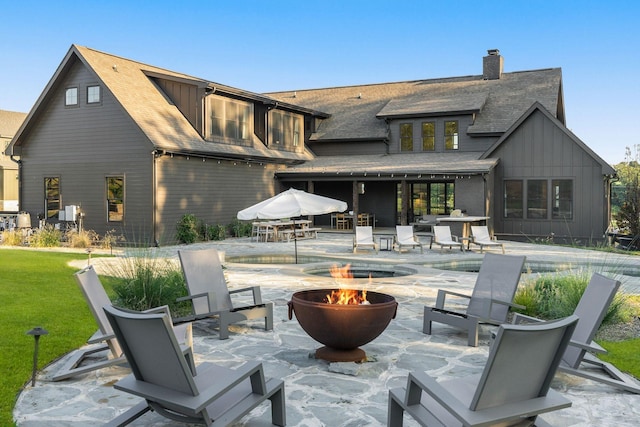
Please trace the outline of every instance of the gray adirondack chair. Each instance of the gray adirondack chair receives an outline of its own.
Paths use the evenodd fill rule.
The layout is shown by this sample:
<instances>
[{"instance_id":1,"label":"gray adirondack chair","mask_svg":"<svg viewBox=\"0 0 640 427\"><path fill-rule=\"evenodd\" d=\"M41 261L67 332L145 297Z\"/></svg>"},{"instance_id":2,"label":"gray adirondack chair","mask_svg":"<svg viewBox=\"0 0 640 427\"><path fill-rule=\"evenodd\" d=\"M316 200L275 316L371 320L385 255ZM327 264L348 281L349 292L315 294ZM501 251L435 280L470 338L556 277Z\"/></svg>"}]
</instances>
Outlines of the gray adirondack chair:
<instances>
[{"instance_id":1,"label":"gray adirondack chair","mask_svg":"<svg viewBox=\"0 0 640 427\"><path fill-rule=\"evenodd\" d=\"M631 377L623 373L610 363L598 359L592 353L606 353L605 349L592 340L599 328L620 285L619 281L594 273L573 313L580 318L573 334L571 342L564 354L559 370L563 372L596 381L634 393L640 394L640 383ZM541 320L520 314L515 314L513 323L521 323Z\"/></svg>"},{"instance_id":2,"label":"gray adirondack chair","mask_svg":"<svg viewBox=\"0 0 640 427\"><path fill-rule=\"evenodd\" d=\"M88 340L89 346L74 351L53 377L52 381L59 381L110 366L126 364L127 361L108 321L103 310L104 306L112 304L92 265L88 266L74 274L77 283L99 328ZM176 325L176 333L184 346L191 347L192 340L191 324ZM97 357L97 353L107 351L107 357ZM169 309L163 306L153 310L165 311Z\"/></svg>"},{"instance_id":3,"label":"gray adirondack chair","mask_svg":"<svg viewBox=\"0 0 640 427\"><path fill-rule=\"evenodd\" d=\"M262 301L260 286L255 286L229 290L217 250L212 248L207 249L178 251L180 261L187 286L189 291L189 295L178 300L190 300L192 304L192 315L189 320L197 320L217 316L220 324L219 339L229 339L229 325L241 321L265 318L265 330L273 330L273 303ZM232 300L232 294L236 294L252 291L252 303L235 306ZM182 321L186 319L176 319Z\"/></svg>"},{"instance_id":4,"label":"gray adirondack chair","mask_svg":"<svg viewBox=\"0 0 640 427\"><path fill-rule=\"evenodd\" d=\"M265 378L261 362L248 362L235 369L204 362L195 368L197 373L193 373L178 344L171 326L171 318L166 314L134 313L122 311L107 305L104 310L132 369L132 374L119 381L113 386L117 389L145 399L109 422L107 426L124 426L151 410L167 418L181 422L221 426L231 425L267 399L271 401L272 423L284 427L286 420L284 386L284 381Z\"/></svg>"},{"instance_id":5,"label":"gray adirondack chair","mask_svg":"<svg viewBox=\"0 0 640 427\"><path fill-rule=\"evenodd\" d=\"M512 302L519 282L526 256L506 255L487 253L484 257L472 294L468 295L446 290L438 290L435 307L424 307L423 333L431 334L432 322L442 323L468 330L468 346L477 346L479 327L481 323L499 325L506 322L510 307L525 308ZM468 300L468 305L464 311L447 308L446 296L451 296Z\"/></svg>"},{"instance_id":6,"label":"gray adirondack chair","mask_svg":"<svg viewBox=\"0 0 640 427\"><path fill-rule=\"evenodd\" d=\"M423 372L413 372L409 374L406 388L390 389L387 425L391 427L403 426L403 415L405 411L423 426L548 426L537 415L571 406L570 401L549 387L578 320L577 316L571 316L562 320L531 325L501 325L489 354L487 362L481 374L439 382Z\"/></svg>"}]
</instances>

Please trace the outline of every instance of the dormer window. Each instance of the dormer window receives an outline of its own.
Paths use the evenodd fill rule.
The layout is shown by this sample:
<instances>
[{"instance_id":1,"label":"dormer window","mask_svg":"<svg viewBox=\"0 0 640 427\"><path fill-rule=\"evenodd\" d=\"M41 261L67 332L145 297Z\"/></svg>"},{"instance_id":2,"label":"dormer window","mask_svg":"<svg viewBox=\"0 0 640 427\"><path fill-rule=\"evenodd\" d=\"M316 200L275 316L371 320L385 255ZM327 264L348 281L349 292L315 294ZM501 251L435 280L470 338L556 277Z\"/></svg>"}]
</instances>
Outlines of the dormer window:
<instances>
[{"instance_id":1,"label":"dormer window","mask_svg":"<svg viewBox=\"0 0 640 427\"><path fill-rule=\"evenodd\" d=\"M209 117L210 128L209 135L212 137L219 137L236 140L249 140L251 129L250 117L251 119L251 109L250 105L239 101L228 100L223 98L209 97L210 116Z\"/></svg>"},{"instance_id":2,"label":"dormer window","mask_svg":"<svg viewBox=\"0 0 640 427\"><path fill-rule=\"evenodd\" d=\"M65 106L78 106L78 87L70 87L65 89Z\"/></svg>"}]
</instances>

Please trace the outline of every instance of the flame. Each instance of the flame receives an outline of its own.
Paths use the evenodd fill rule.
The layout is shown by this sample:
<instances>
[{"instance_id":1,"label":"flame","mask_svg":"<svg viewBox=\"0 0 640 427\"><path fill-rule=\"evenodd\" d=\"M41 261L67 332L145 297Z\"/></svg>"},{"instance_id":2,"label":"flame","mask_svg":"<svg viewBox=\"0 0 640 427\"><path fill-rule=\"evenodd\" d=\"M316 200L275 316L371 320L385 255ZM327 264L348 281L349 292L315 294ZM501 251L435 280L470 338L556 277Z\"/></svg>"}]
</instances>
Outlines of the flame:
<instances>
[{"instance_id":1,"label":"flame","mask_svg":"<svg viewBox=\"0 0 640 427\"><path fill-rule=\"evenodd\" d=\"M332 304L354 305L369 304L366 298L367 291L362 289L362 291L346 289L339 289L337 290L332 290L330 294L327 295L327 303ZM354 278L351 268L351 264L346 264L345 266L341 267L337 265L333 265L330 269L331 277L335 279L338 283L343 280L348 283Z\"/></svg>"},{"instance_id":2,"label":"flame","mask_svg":"<svg viewBox=\"0 0 640 427\"><path fill-rule=\"evenodd\" d=\"M352 305L369 304L366 298L367 291L365 290L360 291L356 290L344 289L340 289L336 290L332 290L330 294L327 295L327 303L332 304Z\"/></svg>"},{"instance_id":3,"label":"flame","mask_svg":"<svg viewBox=\"0 0 640 427\"><path fill-rule=\"evenodd\" d=\"M343 267L334 264L330 269L331 277L337 280L342 279L353 279L353 274L351 270L351 264L347 264Z\"/></svg>"}]
</instances>

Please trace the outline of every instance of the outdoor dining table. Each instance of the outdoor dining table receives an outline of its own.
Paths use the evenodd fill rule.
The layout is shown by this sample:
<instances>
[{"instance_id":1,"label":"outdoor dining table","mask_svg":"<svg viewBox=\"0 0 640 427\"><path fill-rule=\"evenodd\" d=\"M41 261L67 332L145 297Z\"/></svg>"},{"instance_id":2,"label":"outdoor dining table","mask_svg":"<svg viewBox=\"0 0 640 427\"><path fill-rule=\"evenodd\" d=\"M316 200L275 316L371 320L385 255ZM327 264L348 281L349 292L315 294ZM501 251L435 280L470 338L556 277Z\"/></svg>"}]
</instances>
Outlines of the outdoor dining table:
<instances>
[{"instance_id":1,"label":"outdoor dining table","mask_svg":"<svg viewBox=\"0 0 640 427\"><path fill-rule=\"evenodd\" d=\"M471 224L476 223L485 222L491 217L485 216L464 216L454 217L451 216L447 217L439 217L435 219L439 223L443 222L462 223L462 239L469 239L470 235L471 235L470 230Z\"/></svg>"},{"instance_id":2,"label":"outdoor dining table","mask_svg":"<svg viewBox=\"0 0 640 427\"><path fill-rule=\"evenodd\" d=\"M258 223L258 236L264 236L264 240L258 239L260 241L271 241L275 242L284 240L284 236L283 232L286 230L293 230L295 231L300 230L304 231L304 229L308 228L312 221L300 219L299 220L275 221L263 221ZM271 240L269 240L269 236L271 236Z\"/></svg>"}]
</instances>

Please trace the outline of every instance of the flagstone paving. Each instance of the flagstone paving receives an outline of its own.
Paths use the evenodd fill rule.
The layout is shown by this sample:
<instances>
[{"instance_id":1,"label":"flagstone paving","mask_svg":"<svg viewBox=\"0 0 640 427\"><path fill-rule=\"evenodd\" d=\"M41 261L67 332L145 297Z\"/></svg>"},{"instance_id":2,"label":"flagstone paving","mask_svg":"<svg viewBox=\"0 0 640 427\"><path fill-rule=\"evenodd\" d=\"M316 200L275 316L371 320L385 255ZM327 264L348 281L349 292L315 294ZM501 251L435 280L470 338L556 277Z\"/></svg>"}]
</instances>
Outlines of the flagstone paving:
<instances>
[{"instance_id":1,"label":"flagstone paving","mask_svg":"<svg viewBox=\"0 0 640 427\"><path fill-rule=\"evenodd\" d=\"M267 376L285 379L287 425L303 427L328 426L381 426L386 424L388 389L405 384L408 371L422 370L439 379L459 377L480 372L486 360L491 327L482 327L479 347L467 347L466 335L444 325L434 324L433 335L421 334L423 305L433 305L438 288L470 292L477 274L430 268L429 264L446 262L479 263L483 256L476 252L462 253L436 250L410 251L401 254L385 251L352 253L350 234L320 233L318 239L297 241L299 261L320 257L362 264L402 265L415 269L415 275L370 280L357 278L351 286L394 295L399 304L397 316L377 339L362 347L368 356L365 363L331 363L313 358L313 351L320 346L301 329L295 318L289 321L287 303L296 290L337 287L333 279L305 274L311 264L249 264L236 257L293 255L294 243L256 243L247 238L203 244L153 249L154 254L176 260L177 249L191 250L204 246L214 246L225 253L225 272L232 288L261 284L264 299L274 302L274 331L263 331L263 321L232 325L230 340L218 340L215 320L194 323L194 351L197 363L208 361L235 368L248 360L262 361ZM63 359L41 370L34 388L27 384L17 401L13 415L19 427L85 426L105 422L138 402L137 398L114 389L112 385L129 372L125 367L108 368L61 382L50 381ZM545 420L556 426L636 426L640 421L640 396L618 390L602 384L558 373L552 386L573 401L573 407L543 415ZM507 242L507 254L525 254L531 263L569 263L573 265L604 265L613 272L640 268L639 258L568 248ZM237 426L270 426L270 410L267 402L241 420ZM167 426L182 425L163 418L154 413L148 413L130 425L135 426ZM637 276L622 276L623 292L640 293L640 281ZM92 261L99 273L107 271L112 260L95 257ZM412 419L406 418L406 426L416 426ZM79 261L73 264L80 269L87 261Z\"/></svg>"}]
</instances>

